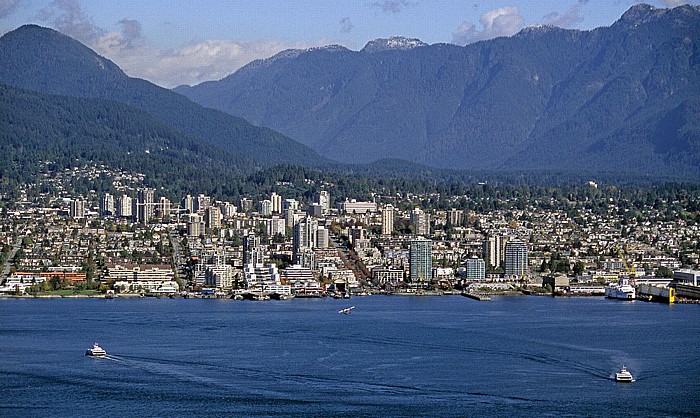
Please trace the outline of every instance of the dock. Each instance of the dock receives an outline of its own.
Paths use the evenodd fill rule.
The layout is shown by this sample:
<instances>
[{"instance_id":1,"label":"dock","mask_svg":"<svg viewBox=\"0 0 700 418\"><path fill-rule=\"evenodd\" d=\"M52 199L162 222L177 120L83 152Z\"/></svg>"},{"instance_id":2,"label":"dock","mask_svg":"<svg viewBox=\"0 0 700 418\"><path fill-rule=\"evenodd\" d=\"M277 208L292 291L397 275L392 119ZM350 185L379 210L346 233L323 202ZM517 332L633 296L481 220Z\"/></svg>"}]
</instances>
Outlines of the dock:
<instances>
[{"instance_id":1,"label":"dock","mask_svg":"<svg viewBox=\"0 0 700 418\"><path fill-rule=\"evenodd\" d=\"M480 301L489 301L492 299L487 295L483 294L479 294L467 292L462 292L461 295L469 298L472 299Z\"/></svg>"},{"instance_id":2,"label":"dock","mask_svg":"<svg viewBox=\"0 0 700 418\"><path fill-rule=\"evenodd\" d=\"M661 287L648 284L640 284L637 289L637 298L642 300L658 302L671 304L675 302L675 289L667 287Z\"/></svg>"}]
</instances>

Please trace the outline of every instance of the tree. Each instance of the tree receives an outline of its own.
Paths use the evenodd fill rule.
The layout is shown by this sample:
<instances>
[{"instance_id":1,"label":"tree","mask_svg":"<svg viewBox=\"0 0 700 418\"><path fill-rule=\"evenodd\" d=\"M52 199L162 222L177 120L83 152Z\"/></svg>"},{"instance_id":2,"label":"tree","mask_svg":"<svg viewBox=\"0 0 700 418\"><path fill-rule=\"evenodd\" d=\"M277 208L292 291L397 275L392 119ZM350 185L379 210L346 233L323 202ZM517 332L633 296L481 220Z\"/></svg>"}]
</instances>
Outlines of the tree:
<instances>
[{"instance_id":1,"label":"tree","mask_svg":"<svg viewBox=\"0 0 700 418\"><path fill-rule=\"evenodd\" d=\"M660 266L657 270L655 276L661 278L672 278L673 276L673 271L669 268L665 266Z\"/></svg>"}]
</instances>

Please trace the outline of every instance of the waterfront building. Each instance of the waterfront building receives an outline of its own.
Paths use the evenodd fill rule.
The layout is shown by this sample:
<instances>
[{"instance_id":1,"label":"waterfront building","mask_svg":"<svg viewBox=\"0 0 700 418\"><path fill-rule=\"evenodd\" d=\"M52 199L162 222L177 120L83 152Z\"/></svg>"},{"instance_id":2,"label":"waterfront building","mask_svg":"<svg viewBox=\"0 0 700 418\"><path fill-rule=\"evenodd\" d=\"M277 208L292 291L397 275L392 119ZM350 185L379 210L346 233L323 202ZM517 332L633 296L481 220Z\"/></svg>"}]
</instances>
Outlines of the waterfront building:
<instances>
[{"instance_id":1,"label":"waterfront building","mask_svg":"<svg viewBox=\"0 0 700 418\"><path fill-rule=\"evenodd\" d=\"M148 265L126 264L113 264L106 266L106 278L115 281L114 286L124 292L139 291L157 291L162 288L179 290L179 286L174 279L174 273L171 267L167 265Z\"/></svg>"},{"instance_id":2,"label":"waterfront building","mask_svg":"<svg viewBox=\"0 0 700 418\"><path fill-rule=\"evenodd\" d=\"M205 274L205 285L219 289L231 289L232 287L234 275L234 271L232 266L225 264L219 264L215 265L210 265L206 267Z\"/></svg>"},{"instance_id":3,"label":"waterfront building","mask_svg":"<svg viewBox=\"0 0 700 418\"><path fill-rule=\"evenodd\" d=\"M7 278L2 286L0 286L0 293L5 294L25 294L27 288L31 287L32 285L45 282L47 279L46 275L37 273L14 273Z\"/></svg>"},{"instance_id":4,"label":"waterfront building","mask_svg":"<svg viewBox=\"0 0 700 418\"><path fill-rule=\"evenodd\" d=\"M391 235L394 229L394 208L392 204L387 204L382 210L382 235Z\"/></svg>"},{"instance_id":5,"label":"waterfront building","mask_svg":"<svg viewBox=\"0 0 700 418\"><path fill-rule=\"evenodd\" d=\"M519 241L508 241L505 246L505 253L504 257L505 269L505 275L509 277L521 279L528 273L528 249L526 243Z\"/></svg>"},{"instance_id":6,"label":"waterfront building","mask_svg":"<svg viewBox=\"0 0 700 418\"><path fill-rule=\"evenodd\" d=\"M282 284L280 280L280 275L277 268L274 264L269 264L265 265L261 264L246 264L244 267L244 278L248 288L252 288L268 286L278 286Z\"/></svg>"},{"instance_id":7,"label":"waterfront building","mask_svg":"<svg viewBox=\"0 0 700 418\"><path fill-rule=\"evenodd\" d=\"M385 267L380 266L372 268L371 273L372 273L372 277L382 285L397 285L404 281L404 269Z\"/></svg>"},{"instance_id":8,"label":"waterfront building","mask_svg":"<svg viewBox=\"0 0 700 418\"><path fill-rule=\"evenodd\" d=\"M414 231L415 235L424 236L430 236L430 224L429 215L424 212L423 210L417 207L410 213L410 221L414 227Z\"/></svg>"},{"instance_id":9,"label":"waterfront building","mask_svg":"<svg viewBox=\"0 0 700 418\"><path fill-rule=\"evenodd\" d=\"M678 283L695 286L700 286L700 270L685 269L681 269L674 272L673 281Z\"/></svg>"},{"instance_id":10,"label":"waterfront building","mask_svg":"<svg viewBox=\"0 0 700 418\"><path fill-rule=\"evenodd\" d=\"M336 289L346 291L351 287L358 287L358 283L355 274L351 269L328 269L328 279L334 283Z\"/></svg>"},{"instance_id":11,"label":"waterfront building","mask_svg":"<svg viewBox=\"0 0 700 418\"><path fill-rule=\"evenodd\" d=\"M474 257L473 258L467 259L465 265L466 280L475 280L480 281L485 280L485 264L484 260Z\"/></svg>"},{"instance_id":12,"label":"waterfront building","mask_svg":"<svg viewBox=\"0 0 700 418\"><path fill-rule=\"evenodd\" d=\"M564 290L569 287L570 283L569 278L565 275L557 275L555 276L550 275L543 277L542 286L543 287L550 285L552 291L560 291Z\"/></svg>"},{"instance_id":13,"label":"waterfront building","mask_svg":"<svg viewBox=\"0 0 700 418\"><path fill-rule=\"evenodd\" d=\"M309 282L310 281L315 281L314 275L311 269L303 267L297 264L295 264L281 270L280 274L282 283L287 284L292 284L297 281Z\"/></svg>"},{"instance_id":14,"label":"waterfront building","mask_svg":"<svg viewBox=\"0 0 700 418\"><path fill-rule=\"evenodd\" d=\"M438 281L443 282L447 282L451 284L454 280L455 276L454 273L454 269L451 267L434 267L432 273L432 279Z\"/></svg>"},{"instance_id":15,"label":"waterfront building","mask_svg":"<svg viewBox=\"0 0 700 418\"><path fill-rule=\"evenodd\" d=\"M432 278L432 240L419 238L410 241L409 250L409 257L410 271L409 278L411 283L429 282Z\"/></svg>"},{"instance_id":16,"label":"waterfront building","mask_svg":"<svg viewBox=\"0 0 700 418\"><path fill-rule=\"evenodd\" d=\"M283 283L291 287L296 295L301 296L320 296L324 293L320 283L315 278L311 269L303 267L299 265L293 265L281 271L281 278Z\"/></svg>"}]
</instances>

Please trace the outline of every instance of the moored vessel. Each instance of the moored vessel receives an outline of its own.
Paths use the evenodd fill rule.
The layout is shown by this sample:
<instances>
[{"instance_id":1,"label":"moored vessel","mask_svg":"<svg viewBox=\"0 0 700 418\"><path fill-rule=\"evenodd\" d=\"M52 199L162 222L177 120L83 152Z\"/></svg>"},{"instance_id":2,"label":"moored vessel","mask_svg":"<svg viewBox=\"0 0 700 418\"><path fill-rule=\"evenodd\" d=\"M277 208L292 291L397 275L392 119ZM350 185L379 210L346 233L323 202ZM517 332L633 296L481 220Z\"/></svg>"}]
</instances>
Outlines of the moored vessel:
<instances>
[{"instance_id":1,"label":"moored vessel","mask_svg":"<svg viewBox=\"0 0 700 418\"><path fill-rule=\"evenodd\" d=\"M634 287L629 284L629 280L625 278L621 278L618 283L614 283L606 286L605 291L605 296L609 298L625 300L631 300L635 299L636 295L636 291Z\"/></svg>"}]
</instances>

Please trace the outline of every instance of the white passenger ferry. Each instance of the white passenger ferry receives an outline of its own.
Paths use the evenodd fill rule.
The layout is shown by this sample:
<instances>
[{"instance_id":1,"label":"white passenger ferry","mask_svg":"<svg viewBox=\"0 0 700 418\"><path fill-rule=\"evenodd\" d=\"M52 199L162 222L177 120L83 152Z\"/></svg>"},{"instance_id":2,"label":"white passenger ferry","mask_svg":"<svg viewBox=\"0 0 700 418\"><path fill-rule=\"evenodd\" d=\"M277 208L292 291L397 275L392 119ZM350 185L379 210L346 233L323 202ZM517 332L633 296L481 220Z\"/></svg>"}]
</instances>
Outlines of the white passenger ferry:
<instances>
[{"instance_id":1,"label":"white passenger ferry","mask_svg":"<svg viewBox=\"0 0 700 418\"><path fill-rule=\"evenodd\" d=\"M106 357L107 355L106 351L97 344L99 343L94 343L93 347L87 350L86 351L85 355L87 356L98 357Z\"/></svg>"},{"instance_id":2,"label":"white passenger ferry","mask_svg":"<svg viewBox=\"0 0 700 418\"><path fill-rule=\"evenodd\" d=\"M620 371L621 372L616 372L615 377L615 381L620 382L629 383L634 382L634 380L632 374L627 370L625 366L624 365Z\"/></svg>"},{"instance_id":3,"label":"white passenger ferry","mask_svg":"<svg viewBox=\"0 0 700 418\"><path fill-rule=\"evenodd\" d=\"M614 283L606 286L605 291L605 296L609 298L625 300L631 300L635 299L636 295L636 291L634 287L629 284L629 280L625 278L621 278L618 283Z\"/></svg>"}]
</instances>

